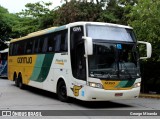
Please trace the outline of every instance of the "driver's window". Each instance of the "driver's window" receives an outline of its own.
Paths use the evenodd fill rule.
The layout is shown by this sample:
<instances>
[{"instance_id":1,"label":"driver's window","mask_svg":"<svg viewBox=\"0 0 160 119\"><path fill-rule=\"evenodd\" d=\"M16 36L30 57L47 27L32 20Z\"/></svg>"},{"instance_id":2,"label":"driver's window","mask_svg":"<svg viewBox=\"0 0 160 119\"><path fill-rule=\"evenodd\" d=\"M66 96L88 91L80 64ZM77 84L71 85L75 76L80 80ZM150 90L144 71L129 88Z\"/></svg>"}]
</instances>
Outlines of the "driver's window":
<instances>
[{"instance_id":1,"label":"driver's window","mask_svg":"<svg viewBox=\"0 0 160 119\"><path fill-rule=\"evenodd\" d=\"M72 27L71 30L71 35L70 33L71 39L71 59L72 73L75 78L82 80L86 80L86 64L84 54L85 54L84 41L82 38L83 35L84 37L83 27L81 26L75 26L77 27Z\"/></svg>"}]
</instances>

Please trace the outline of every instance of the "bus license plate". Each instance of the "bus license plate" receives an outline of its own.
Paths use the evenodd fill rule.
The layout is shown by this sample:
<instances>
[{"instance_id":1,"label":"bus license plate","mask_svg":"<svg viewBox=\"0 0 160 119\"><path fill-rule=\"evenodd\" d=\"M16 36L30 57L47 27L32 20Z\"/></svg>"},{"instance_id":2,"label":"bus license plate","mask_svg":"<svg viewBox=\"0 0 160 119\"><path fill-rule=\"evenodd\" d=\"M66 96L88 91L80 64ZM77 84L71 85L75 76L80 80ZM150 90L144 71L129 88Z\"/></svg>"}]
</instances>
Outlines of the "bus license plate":
<instances>
[{"instance_id":1,"label":"bus license plate","mask_svg":"<svg viewBox=\"0 0 160 119\"><path fill-rule=\"evenodd\" d=\"M116 97L121 96L123 96L123 93L115 93L115 95Z\"/></svg>"}]
</instances>

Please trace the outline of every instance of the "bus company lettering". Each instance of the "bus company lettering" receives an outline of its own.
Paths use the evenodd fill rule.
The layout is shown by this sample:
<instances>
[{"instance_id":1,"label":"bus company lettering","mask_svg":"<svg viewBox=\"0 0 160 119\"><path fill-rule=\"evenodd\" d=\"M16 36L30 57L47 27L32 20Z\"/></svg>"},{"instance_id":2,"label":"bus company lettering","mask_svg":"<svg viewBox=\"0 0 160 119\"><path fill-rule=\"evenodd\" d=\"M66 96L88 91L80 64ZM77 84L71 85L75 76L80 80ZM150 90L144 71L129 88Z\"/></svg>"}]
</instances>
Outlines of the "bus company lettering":
<instances>
[{"instance_id":1,"label":"bus company lettering","mask_svg":"<svg viewBox=\"0 0 160 119\"><path fill-rule=\"evenodd\" d=\"M32 57L18 57L17 59L17 63L21 63L32 64Z\"/></svg>"},{"instance_id":2,"label":"bus company lettering","mask_svg":"<svg viewBox=\"0 0 160 119\"><path fill-rule=\"evenodd\" d=\"M56 59L55 64L64 65L65 62L67 62L67 60L63 59Z\"/></svg>"},{"instance_id":3,"label":"bus company lettering","mask_svg":"<svg viewBox=\"0 0 160 119\"><path fill-rule=\"evenodd\" d=\"M74 27L73 30L75 32L81 32L81 27Z\"/></svg>"}]
</instances>

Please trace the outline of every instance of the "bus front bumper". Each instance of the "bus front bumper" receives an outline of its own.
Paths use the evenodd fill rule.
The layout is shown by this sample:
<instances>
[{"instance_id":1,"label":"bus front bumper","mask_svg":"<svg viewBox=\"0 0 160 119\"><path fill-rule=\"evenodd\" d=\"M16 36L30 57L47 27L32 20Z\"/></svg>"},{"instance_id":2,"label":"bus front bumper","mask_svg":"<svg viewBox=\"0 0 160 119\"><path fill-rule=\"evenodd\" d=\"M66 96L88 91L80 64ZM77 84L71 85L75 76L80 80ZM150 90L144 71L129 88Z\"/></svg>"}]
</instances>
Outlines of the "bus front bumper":
<instances>
[{"instance_id":1,"label":"bus front bumper","mask_svg":"<svg viewBox=\"0 0 160 119\"><path fill-rule=\"evenodd\" d=\"M86 93L83 99L87 101L104 101L115 100L124 99L128 99L137 98L139 95L140 91L140 87L134 88L127 90L107 90L95 88L87 86L86 89Z\"/></svg>"}]
</instances>

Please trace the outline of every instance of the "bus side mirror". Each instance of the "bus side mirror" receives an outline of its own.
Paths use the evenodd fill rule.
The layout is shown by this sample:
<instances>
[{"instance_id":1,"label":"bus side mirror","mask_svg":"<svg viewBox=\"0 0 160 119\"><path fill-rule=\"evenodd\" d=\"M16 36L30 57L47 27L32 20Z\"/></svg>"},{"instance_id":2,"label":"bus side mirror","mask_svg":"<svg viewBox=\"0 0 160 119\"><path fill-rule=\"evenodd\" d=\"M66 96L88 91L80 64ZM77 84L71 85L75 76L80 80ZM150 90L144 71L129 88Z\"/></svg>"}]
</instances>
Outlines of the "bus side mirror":
<instances>
[{"instance_id":1,"label":"bus side mirror","mask_svg":"<svg viewBox=\"0 0 160 119\"><path fill-rule=\"evenodd\" d=\"M142 44L146 45L146 50L147 54L146 52L147 56L145 57L140 57L140 59L146 59L151 57L152 51L152 47L150 43L142 41L138 41L138 44Z\"/></svg>"},{"instance_id":2,"label":"bus side mirror","mask_svg":"<svg viewBox=\"0 0 160 119\"><path fill-rule=\"evenodd\" d=\"M91 37L87 37L83 36L82 39L84 39L85 47L85 51L86 55L93 55L93 42Z\"/></svg>"}]
</instances>

